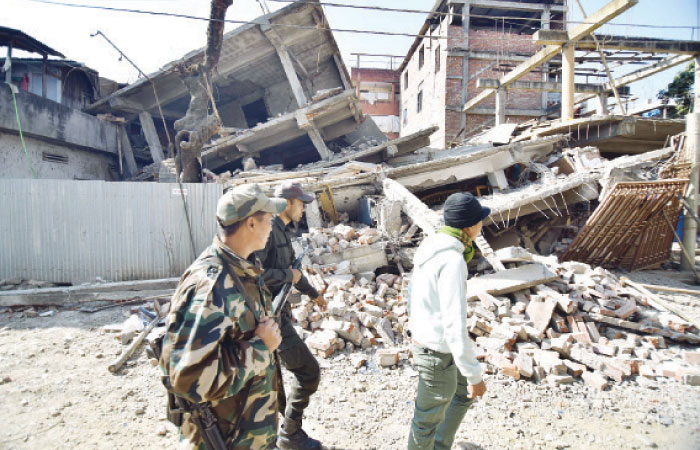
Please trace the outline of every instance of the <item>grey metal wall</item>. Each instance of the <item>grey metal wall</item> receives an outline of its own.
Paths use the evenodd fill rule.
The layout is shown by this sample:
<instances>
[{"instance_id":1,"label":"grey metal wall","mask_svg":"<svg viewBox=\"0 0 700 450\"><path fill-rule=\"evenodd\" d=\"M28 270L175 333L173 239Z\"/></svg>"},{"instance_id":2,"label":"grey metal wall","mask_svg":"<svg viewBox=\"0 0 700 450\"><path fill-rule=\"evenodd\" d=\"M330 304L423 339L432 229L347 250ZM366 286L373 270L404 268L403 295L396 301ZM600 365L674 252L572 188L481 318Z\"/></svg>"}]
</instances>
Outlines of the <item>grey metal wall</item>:
<instances>
[{"instance_id":1,"label":"grey metal wall","mask_svg":"<svg viewBox=\"0 0 700 450\"><path fill-rule=\"evenodd\" d=\"M0 179L0 279L15 278L77 283L98 278L113 281L162 278L179 276L201 251L209 245L216 231L215 213L217 200L222 195L222 184L183 184L193 235L196 254L192 251L183 203L177 184L58 180Z\"/></svg>"}]
</instances>

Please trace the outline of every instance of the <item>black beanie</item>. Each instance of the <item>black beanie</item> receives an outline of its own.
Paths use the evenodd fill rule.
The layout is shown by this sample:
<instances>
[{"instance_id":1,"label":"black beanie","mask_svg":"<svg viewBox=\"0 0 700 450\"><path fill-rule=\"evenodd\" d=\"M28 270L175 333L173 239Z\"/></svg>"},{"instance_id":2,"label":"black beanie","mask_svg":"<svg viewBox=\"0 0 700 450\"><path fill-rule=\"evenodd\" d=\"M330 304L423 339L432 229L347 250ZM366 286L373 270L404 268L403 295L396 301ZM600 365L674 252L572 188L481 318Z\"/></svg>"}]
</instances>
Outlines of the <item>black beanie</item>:
<instances>
[{"instance_id":1,"label":"black beanie","mask_svg":"<svg viewBox=\"0 0 700 450\"><path fill-rule=\"evenodd\" d=\"M445 225L460 229L470 227L485 219L490 213L490 209L486 207L482 207L478 200L470 193L461 193L455 193L449 196L446 201L443 208L443 214Z\"/></svg>"}]
</instances>

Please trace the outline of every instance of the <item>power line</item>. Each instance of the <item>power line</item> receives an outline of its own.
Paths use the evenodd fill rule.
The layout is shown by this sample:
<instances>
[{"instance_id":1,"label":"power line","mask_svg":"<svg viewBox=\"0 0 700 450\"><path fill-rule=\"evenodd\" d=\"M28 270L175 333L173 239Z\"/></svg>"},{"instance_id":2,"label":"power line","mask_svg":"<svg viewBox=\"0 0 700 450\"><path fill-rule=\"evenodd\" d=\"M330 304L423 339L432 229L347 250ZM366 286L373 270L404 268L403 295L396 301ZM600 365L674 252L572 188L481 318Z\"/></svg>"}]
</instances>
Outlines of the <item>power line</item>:
<instances>
[{"instance_id":1,"label":"power line","mask_svg":"<svg viewBox=\"0 0 700 450\"><path fill-rule=\"evenodd\" d=\"M204 21L208 22L212 20L227 23L243 25L269 25L279 27L301 29L329 31L339 33L349 33L407 37L414 37L435 40L447 40L447 36L415 34L383 31L349 29L333 28L322 26L309 26L278 23L268 23L230 19L211 19L208 17L204 17L175 13L103 6L78 4L48 0L28 0L32 2L67 7L119 12L186 19ZM470 37L470 42L482 41L483 42L489 42L493 41L493 37ZM638 40L626 40L626 43L647 43L648 39ZM597 36L607 39L617 37L609 34L598 34ZM301 1L301 3L307 3L312 4L311 2ZM507 33L502 33L507 36L513 33ZM269 0L272 1L284 1L282 0Z\"/></svg>"},{"instance_id":2,"label":"power line","mask_svg":"<svg viewBox=\"0 0 700 450\"><path fill-rule=\"evenodd\" d=\"M333 28L322 26L310 26L275 23L270 23L229 19L211 19L208 17L202 17L184 14L153 11L125 8L78 4L46 0L28 0L33 2L68 7L130 13L179 18L206 21L220 21L218 22L246 25L270 25L278 27L330 31L340 33L351 33L392 36L415 37L438 40L439 39L447 39L447 36L434 36L417 34L381 31L350 29Z\"/></svg>"},{"instance_id":3,"label":"power line","mask_svg":"<svg viewBox=\"0 0 700 450\"><path fill-rule=\"evenodd\" d=\"M268 0L272 2L285 3L301 3L318 4L323 6L343 8L372 10L386 12L410 13L421 14L431 14L443 16L460 16L462 15L449 12L433 11L372 6L347 4L301 0ZM700 26L684 25L666 25L644 24L606 23L606 25L618 26L675 29L698 29ZM472 18L483 18L497 20L520 20L525 21L540 20L537 18L532 18L504 16L468 14ZM550 19L551 23L572 24L580 24L589 22L581 21Z\"/></svg>"}]
</instances>

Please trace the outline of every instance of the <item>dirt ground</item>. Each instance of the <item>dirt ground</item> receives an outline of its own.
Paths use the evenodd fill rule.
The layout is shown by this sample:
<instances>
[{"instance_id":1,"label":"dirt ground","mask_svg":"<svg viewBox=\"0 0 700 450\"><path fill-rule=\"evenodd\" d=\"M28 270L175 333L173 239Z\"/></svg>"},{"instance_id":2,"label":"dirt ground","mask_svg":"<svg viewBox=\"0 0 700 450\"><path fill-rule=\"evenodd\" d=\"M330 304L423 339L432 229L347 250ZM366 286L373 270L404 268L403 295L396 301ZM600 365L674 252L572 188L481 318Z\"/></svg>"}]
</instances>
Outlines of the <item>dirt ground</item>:
<instances>
[{"instance_id":1,"label":"dirt ground","mask_svg":"<svg viewBox=\"0 0 700 450\"><path fill-rule=\"evenodd\" d=\"M102 332L102 326L125 321L131 307L124 306L91 314L65 309L58 310L54 316L27 318L8 311L0 314L0 423L0 449L159 449L176 447L178 441L176 428L166 421L164 415L164 390L160 383L158 369L150 364L141 348L116 376L107 370L108 364L123 348L114 335ZM578 382L570 386L555 387L486 375L487 396L476 403L465 419L458 433L456 449L634 449L655 448L681 450L700 449L700 387L684 386L666 379L654 381L639 377L630 379L608 391L598 392ZM408 360L395 369L379 369L373 364L358 370L351 366L347 353L341 353L322 361L322 383L308 410L304 428L330 449L404 449L412 413L417 374ZM666 271L633 274L636 280L687 288L680 277ZM695 317L700 317L700 296L665 297Z\"/></svg>"}]
</instances>

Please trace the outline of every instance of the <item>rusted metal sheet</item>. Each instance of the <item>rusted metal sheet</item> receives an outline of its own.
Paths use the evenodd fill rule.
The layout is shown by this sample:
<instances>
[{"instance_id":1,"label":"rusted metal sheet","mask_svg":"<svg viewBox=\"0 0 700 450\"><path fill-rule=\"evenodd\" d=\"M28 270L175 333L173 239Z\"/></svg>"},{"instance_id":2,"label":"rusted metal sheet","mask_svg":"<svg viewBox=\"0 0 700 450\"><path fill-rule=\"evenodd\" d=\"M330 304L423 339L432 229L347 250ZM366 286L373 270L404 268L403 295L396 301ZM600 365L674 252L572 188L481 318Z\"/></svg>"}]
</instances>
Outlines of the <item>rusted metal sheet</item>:
<instances>
[{"instance_id":1,"label":"rusted metal sheet","mask_svg":"<svg viewBox=\"0 0 700 450\"><path fill-rule=\"evenodd\" d=\"M687 179L672 179L646 182L628 182L618 183L602 204L598 207L563 255L561 260L578 261L607 268L620 268L628 270L638 270L659 265L669 259L673 234L663 217L664 212L672 220L674 228L677 224L681 209L679 194L682 195L688 183Z\"/></svg>"}]
</instances>

